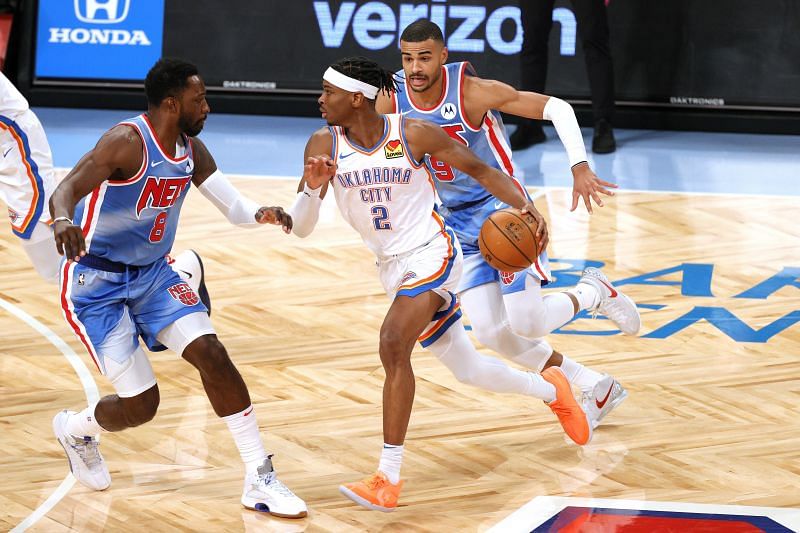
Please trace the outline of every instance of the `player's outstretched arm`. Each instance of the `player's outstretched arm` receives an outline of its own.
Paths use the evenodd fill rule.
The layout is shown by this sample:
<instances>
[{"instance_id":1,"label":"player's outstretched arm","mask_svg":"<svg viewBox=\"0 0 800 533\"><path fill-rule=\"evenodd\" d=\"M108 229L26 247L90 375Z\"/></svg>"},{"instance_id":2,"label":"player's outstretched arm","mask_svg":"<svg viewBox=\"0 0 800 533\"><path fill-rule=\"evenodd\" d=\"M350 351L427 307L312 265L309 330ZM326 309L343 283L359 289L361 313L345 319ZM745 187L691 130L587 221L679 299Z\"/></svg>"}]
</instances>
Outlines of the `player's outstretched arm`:
<instances>
[{"instance_id":1,"label":"player's outstretched arm","mask_svg":"<svg viewBox=\"0 0 800 533\"><path fill-rule=\"evenodd\" d=\"M214 160L208 149L200 139L194 138L192 144L195 169L192 180L200 192L220 210L232 224L242 227L251 228L264 224L281 225L285 233L290 233L292 226L292 218L280 207L270 207L260 206L255 202L244 196L234 187L223 173L218 169Z\"/></svg>"},{"instance_id":2,"label":"player's outstretched arm","mask_svg":"<svg viewBox=\"0 0 800 533\"><path fill-rule=\"evenodd\" d=\"M411 119L405 119L405 134L414 157L429 154L439 160L471 176L496 198L533 216L538 224L536 236L541 250L545 249L548 242L547 224L544 218L518 187L517 183L508 175L488 165L476 156L468 147L450 137L438 126L428 121Z\"/></svg>"},{"instance_id":3,"label":"player's outstretched arm","mask_svg":"<svg viewBox=\"0 0 800 533\"><path fill-rule=\"evenodd\" d=\"M332 136L328 128L322 128L311 135L304 151L304 163L303 174L298 185L298 191L296 199L289 211L294 219L293 233L302 238L311 234L317 223L322 199L325 195L331 178L335 175L336 166L330 156L332 149Z\"/></svg>"},{"instance_id":4,"label":"player's outstretched arm","mask_svg":"<svg viewBox=\"0 0 800 533\"><path fill-rule=\"evenodd\" d=\"M582 198L588 212L592 212L591 199L600 207L604 205L599 194L613 196L613 192L607 188L617 188L616 184L599 179L589 166L584 142L572 105L558 98L527 91L519 91L508 85L499 81L468 77L465 82L465 97L467 109L483 113L491 109L497 109L505 113L527 118L548 120L552 122L567 153L573 177L573 199L571 211L576 209L580 198Z\"/></svg>"},{"instance_id":5,"label":"player's outstretched arm","mask_svg":"<svg viewBox=\"0 0 800 533\"><path fill-rule=\"evenodd\" d=\"M68 261L77 261L86 254L86 247L81 227L73 222L74 210L78 201L87 195L107 179L122 180L131 178L140 170L143 163L141 138L133 129L127 126L119 125L106 132L91 151L84 155L75 166L59 184L51 196L49 204L51 217L54 221L54 238L59 254L65 255Z\"/></svg>"}]
</instances>

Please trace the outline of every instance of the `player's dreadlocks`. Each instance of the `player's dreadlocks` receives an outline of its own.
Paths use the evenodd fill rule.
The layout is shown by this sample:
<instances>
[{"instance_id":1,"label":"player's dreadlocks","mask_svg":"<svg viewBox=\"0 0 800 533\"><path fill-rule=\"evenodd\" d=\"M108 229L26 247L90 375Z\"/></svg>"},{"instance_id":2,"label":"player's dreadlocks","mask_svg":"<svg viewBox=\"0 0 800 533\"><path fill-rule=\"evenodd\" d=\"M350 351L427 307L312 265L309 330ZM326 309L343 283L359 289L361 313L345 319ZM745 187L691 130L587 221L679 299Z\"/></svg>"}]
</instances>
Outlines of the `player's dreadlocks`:
<instances>
[{"instance_id":1,"label":"player's dreadlocks","mask_svg":"<svg viewBox=\"0 0 800 533\"><path fill-rule=\"evenodd\" d=\"M396 91L396 84L393 72L382 69L378 63L362 56L356 56L342 59L331 65L333 69L352 78L369 84L378 87L378 89L388 95Z\"/></svg>"}]
</instances>

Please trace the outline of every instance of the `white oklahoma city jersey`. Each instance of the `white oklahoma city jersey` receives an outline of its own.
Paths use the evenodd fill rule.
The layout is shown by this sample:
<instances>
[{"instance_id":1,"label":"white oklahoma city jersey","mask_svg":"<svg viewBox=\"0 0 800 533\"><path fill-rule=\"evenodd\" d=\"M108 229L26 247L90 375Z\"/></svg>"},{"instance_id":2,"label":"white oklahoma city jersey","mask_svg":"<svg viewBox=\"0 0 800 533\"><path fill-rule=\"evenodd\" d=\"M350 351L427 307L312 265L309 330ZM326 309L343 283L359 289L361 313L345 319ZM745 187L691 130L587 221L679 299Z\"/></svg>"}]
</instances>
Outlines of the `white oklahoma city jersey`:
<instances>
[{"instance_id":1,"label":"white oklahoma city jersey","mask_svg":"<svg viewBox=\"0 0 800 533\"><path fill-rule=\"evenodd\" d=\"M342 128L337 126L329 127L333 136L332 157L338 166L336 175L332 181L336 201L344 218L361 236L367 247L381 259L412 250L425 244L437 235L444 233L444 222L434 210L435 190L432 177L424 163L415 161L407 146L403 129L404 119L400 114L384 115L384 132L380 140L371 148L364 148L348 140Z\"/></svg>"}]
</instances>

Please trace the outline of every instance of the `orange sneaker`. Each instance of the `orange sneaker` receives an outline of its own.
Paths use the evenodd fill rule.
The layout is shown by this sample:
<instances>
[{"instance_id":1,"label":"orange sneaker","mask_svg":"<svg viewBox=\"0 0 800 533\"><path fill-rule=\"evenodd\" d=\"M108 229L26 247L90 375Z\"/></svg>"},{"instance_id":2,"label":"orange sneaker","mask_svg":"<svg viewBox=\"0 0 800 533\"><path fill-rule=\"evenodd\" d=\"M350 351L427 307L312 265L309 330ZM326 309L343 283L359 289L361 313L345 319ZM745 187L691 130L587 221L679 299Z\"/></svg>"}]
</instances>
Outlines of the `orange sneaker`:
<instances>
[{"instance_id":1,"label":"orange sneaker","mask_svg":"<svg viewBox=\"0 0 800 533\"><path fill-rule=\"evenodd\" d=\"M340 485L339 489L342 494L365 508L385 512L390 512L395 510L397 506L400 491L405 481L401 480L396 484L392 484L382 472L378 471L376 473L358 482Z\"/></svg>"},{"instance_id":2,"label":"orange sneaker","mask_svg":"<svg viewBox=\"0 0 800 533\"><path fill-rule=\"evenodd\" d=\"M554 385L556 392L556 399L547 404L558 418L566 434L578 445L585 445L592 439L592 426L586 413L578 403L573 395L571 387L563 371L558 367L548 367L541 374L544 379Z\"/></svg>"}]
</instances>

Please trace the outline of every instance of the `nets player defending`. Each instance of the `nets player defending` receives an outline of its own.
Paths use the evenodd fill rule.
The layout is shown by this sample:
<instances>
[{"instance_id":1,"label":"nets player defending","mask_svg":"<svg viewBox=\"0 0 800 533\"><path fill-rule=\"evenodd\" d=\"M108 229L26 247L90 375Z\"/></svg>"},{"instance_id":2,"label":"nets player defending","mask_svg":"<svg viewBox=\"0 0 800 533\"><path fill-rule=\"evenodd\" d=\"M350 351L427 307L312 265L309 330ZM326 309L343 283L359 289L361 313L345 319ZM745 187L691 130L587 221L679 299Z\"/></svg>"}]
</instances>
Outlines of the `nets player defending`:
<instances>
[{"instance_id":1,"label":"nets player defending","mask_svg":"<svg viewBox=\"0 0 800 533\"><path fill-rule=\"evenodd\" d=\"M331 188L344 219L357 231L378 260L380 281L392 302L380 330L379 353L386 375L383 390L383 446L378 472L362 481L341 486L339 491L366 508L383 511L394 511L402 484L400 473L404 442L414 398L415 383L410 357L416 341L434 353L460 380L492 391L513 392L530 395L548 402L567 433L578 444L586 444L592 436L589 420L572 395L570 384L557 366L540 374L512 369L499 360L478 354L462 326L458 301L454 293L461 270L462 257L457 239L434 209L435 192L431 174L423 162L428 153L471 175L500 200L529 212L541 222L536 236L543 245L547 238L545 221L507 175L487 165L431 122L406 118L399 114L381 115L374 110L377 92L394 90L393 75L366 58L346 58L332 65L324 74L320 110L330 126L319 130L310 137L305 150L305 167L292 213L294 233L303 238L311 233L318 219L321 200Z\"/></svg>"},{"instance_id":2,"label":"nets player defending","mask_svg":"<svg viewBox=\"0 0 800 533\"><path fill-rule=\"evenodd\" d=\"M464 253L464 271L457 291L477 338L485 345L520 364L537 371L555 365L562 369L570 381L581 389L584 409L595 425L626 398L627 391L610 376L600 374L554 351L545 340L538 339L570 321L581 310L599 311L609 317L625 333L635 335L640 327L640 319L634 303L611 285L599 269L587 268L577 285L568 291L542 296L540 285L549 281L550 275L546 252L527 272L500 274L485 262L478 249L477 238L483 221L495 210L507 206L468 175L431 156L427 161L435 177L436 188L442 204L441 215L457 234ZM501 82L479 79L467 62L446 64L447 53L440 27L428 20L417 20L402 31L400 43L403 70L397 73L402 80L395 95L380 95L377 104L378 112L396 112L408 117L427 119L439 125L452 137L464 145L489 165L513 176L514 170L502 120L496 110L525 117L552 120L568 154L574 179L572 211L582 197L588 211L592 212L591 199L603 206L598 193L612 195L606 188L616 186L597 178L588 165L582 137L572 107L562 100L535 93L519 91Z\"/></svg>"},{"instance_id":3,"label":"nets player defending","mask_svg":"<svg viewBox=\"0 0 800 533\"><path fill-rule=\"evenodd\" d=\"M54 433L65 450L73 473L81 483L98 491L110 486L110 477L95 436L104 431L114 432L144 424L153 418L159 405L159 391L150 362L139 344L140 335L151 350L169 348L198 369L206 393L216 414L227 423L245 465L245 481L241 501L245 507L287 517L306 516L306 505L277 479L270 457L264 449L246 385L215 333L205 308L194 291L168 266L165 257L174 241L180 209L191 182L234 224L250 228L266 223L281 225L288 233L292 220L280 207L261 207L241 195L218 169L206 146L197 138L209 113L204 84L194 65L177 59L161 59L152 67L144 81L149 110L110 129L63 180L50 198L56 245L67 256L61 268L61 302L66 321L89 352L99 370L109 379L116 391L78 413L62 410L53 420Z\"/></svg>"},{"instance_id":4,"label":"nets player defending","mask_svg":"<svg viewBox=\"0 0 800 533\"><path fill-rule=\"evenodd\" d=\"M12 231L21 240L23 248L40 277L54 286L58 283L61 258L54 245L48 206L49 198L56 186L51 150L42 125L24 97L10 81L0 71L0 148L4 155L0 162L0 198L7 205ZM202 262L195 252L187 250L173 258L170 266L200 295L206 305L210 310L210 302L203 278Z\"/></svg>"}]
</instances>

